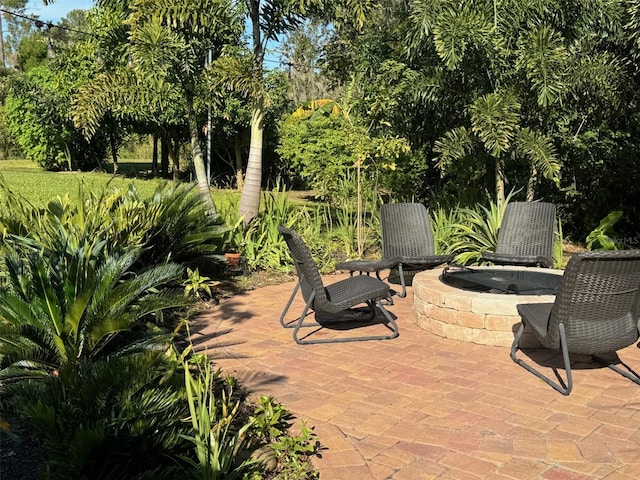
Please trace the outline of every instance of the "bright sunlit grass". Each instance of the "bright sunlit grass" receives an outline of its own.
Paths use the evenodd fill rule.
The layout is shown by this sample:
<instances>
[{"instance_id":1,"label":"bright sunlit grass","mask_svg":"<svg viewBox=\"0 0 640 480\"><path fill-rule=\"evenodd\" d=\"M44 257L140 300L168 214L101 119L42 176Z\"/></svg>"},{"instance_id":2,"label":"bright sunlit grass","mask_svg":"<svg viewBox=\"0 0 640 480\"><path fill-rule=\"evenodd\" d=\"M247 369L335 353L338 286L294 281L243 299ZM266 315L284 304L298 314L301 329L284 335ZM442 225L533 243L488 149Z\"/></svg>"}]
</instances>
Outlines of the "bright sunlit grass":
<instances>
[{"instance_id":1,"label":"bright sunlit grass","mask_svg":"<svg viewBox=\"0 0 640 480\"><path fill-rule=\"evenodd\" d=\"M34 205L40 207L44 206L53 198L67 194L73 201L78 198L79 187L83 184L89 187L91 191L100 192L106 187L112 188L125 189L131 184L145 197L150 196L160 183L167 181L160 179L153 179L147 180L113 175L108 173L94 172L49 172L41 170L34 163L27 160L2 160L0 164L0 176L13 192L26 198ZM226 205L239 195L237 191L217 190L211 192L216 205Z\"/></svg>"}]
</instances>

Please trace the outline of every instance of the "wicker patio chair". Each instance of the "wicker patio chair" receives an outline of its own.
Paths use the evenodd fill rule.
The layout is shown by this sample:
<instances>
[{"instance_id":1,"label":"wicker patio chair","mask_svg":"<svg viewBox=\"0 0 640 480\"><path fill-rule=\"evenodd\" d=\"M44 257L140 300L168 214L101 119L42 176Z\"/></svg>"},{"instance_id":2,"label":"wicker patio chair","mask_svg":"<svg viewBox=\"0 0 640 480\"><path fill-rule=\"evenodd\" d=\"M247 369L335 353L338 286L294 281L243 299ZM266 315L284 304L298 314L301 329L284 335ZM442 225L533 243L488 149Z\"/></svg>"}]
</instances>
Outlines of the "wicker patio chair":
<instances>
[{"instance_id":1,"label":"wicker patio chair","mask_svg":"<svg viewBox=\"0 0 640 480\"><path fill-rule=\"evenodd\" d=\"M576 254L568 261L554 304L520 304L518 309L522 322L511 347L511 359L563 394L568 395L572 389L570 354L589 355L595 361L612 369L640 385L640 377L617 358L616 351L631 345L639 340L640 314L640 250L609 252L588 252ZM527 325L544 347L562 352L563 361L567 379L566 383L554 367L554 373L560 383L553 381L516 356L520 339ZM627 370L622 370L616 363L621 363ZM606 360L603 356L613 356L613 360Z\"/></svg>"},{"instance_id":2,"label":"wicker patio chair","mask_svg":"<svg viewBox=\"0 0 640 480\"><path fill-rule=\"evenodd\" d=\"M390 298L391 294L389 286L380 280L366 275L350 277L326 286L324 285L319 271L307 247L299 235L294 231L281 226L277 228L285 239L295 263L298 281L280 317L280 324L286 328L293 328L293 338L297 344L309 344L391 339L398 337L398 327L392 314L381 305L381 300ZM308 340L307 337L315 331L301 338L297 335L302 327L333 327L337 330L348 328L348 326L369 326L376 315L376 309L384 315L384 326L391 331L383 335L329 338ZM290 322L285 321L285 317L296 295L300 289L306 304L299 318ZM316 322L304 322L310 310L314 310ZM365 309L355 309L360 305L366 305ZM362 313L368 313L368 317L362 318ZM341 322L336 327L334 322Z\"/></svg>"},{"instance_id":3,"label":"wicker patio chair","mask_svg":"<svg viewBox=\"0 0 640 480\"><path fill-rule=\"evenodd\" d=\"M483 259L497 264L508 265L537 266L549 268L553 266L554 231L556 218L556 209L554 203L536 202L512 202L507 205L499 232L495 253L485 251L482 255Z\"/></svg>"},{"instance_id":4,"label":"wicker patio chair","mask_svg":"<svg viewBox=\"0 0 640 480\"><path fill-rule=\"evenodd\" d=\"M453 259L454 255L436 255L432 229L428 212L424 205L417 203L396 203L382 205L380 209L380 217L382 233L382 258L377 261L358 260L339 263L335 268L352 272L376 273L378 279L382 270L390 270L388 281L401 284L401 291L397 296L406 297L406 285L411 285L413 277L419 271L430 269L449 262Z\"/></svg>"}]
</instances>

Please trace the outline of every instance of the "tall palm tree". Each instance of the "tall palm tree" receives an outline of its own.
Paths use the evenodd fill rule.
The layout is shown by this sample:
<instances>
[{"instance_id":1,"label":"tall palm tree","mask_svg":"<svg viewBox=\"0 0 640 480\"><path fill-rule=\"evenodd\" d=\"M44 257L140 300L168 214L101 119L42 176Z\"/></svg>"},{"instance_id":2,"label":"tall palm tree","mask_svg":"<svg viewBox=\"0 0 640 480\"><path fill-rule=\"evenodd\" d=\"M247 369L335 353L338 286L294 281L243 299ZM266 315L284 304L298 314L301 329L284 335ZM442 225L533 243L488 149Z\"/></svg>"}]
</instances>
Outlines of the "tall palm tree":
<instances>
[{"instance_id":1,"label":"tall palm tree","mask_svg":"<svg viewBox=\"0 0 640 480\"><path fill-rule=\"evenodd\" d=\"M251 98L252 104L250 149L245 178L239 205L239 215L243 220L245 226L258 214L262 176L263 127L264 110L268 100L264 83L264 59L269 41L275 41L280 35L293 30L312 12L330 21L355 24L358 29L362 29L367 13L374 7L373 3L366 0L338 0L331 2L298 0L293 2L286 0L245 0L244 10L250 25L251 45L248 59L231 58L222 56L212 66L215 79L213 88L224 85L233 90L243 93Z\"/></svg>"}]
</instances>

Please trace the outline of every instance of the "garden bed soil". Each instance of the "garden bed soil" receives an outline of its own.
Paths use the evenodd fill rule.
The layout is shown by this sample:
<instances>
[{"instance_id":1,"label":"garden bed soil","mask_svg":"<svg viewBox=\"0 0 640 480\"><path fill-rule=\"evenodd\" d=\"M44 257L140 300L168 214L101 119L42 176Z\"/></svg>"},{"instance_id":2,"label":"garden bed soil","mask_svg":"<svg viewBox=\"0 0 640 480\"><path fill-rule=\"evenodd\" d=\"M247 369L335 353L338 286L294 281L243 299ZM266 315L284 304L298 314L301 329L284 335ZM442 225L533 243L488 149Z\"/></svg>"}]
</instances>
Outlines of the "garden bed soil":
<instances>
[{"instance_id":1,"label":"garden bed soil","mask_svg":"<svg viewBox=\"0 0 640 480\"><path fill-rule=\"evenodd\" d=\"M45 460L37 441L29 436L27 431L23 427L18 416L10 412L0 411L0 422L6 422L5 428L0 428L0 480L38 480L38 470Z\"/></svg>"}]
</instances>

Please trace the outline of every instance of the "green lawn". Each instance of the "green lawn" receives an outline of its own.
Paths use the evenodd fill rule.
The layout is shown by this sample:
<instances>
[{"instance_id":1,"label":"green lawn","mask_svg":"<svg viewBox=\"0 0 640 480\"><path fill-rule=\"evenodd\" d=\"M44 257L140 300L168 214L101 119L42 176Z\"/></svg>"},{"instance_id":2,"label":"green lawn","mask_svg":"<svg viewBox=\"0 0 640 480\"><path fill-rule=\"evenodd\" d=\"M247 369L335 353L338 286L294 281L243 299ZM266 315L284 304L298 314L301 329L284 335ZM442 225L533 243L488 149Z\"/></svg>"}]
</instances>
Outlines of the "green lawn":
<instances>
[{"instance_id":1,"label":"green lawn","mask_svg":"<svg viewBox=\"0 0 640 480\"><path fill-rule=\"evenodd\" d=\"M76 199L80 185L84 183L93 191L100 191L107 186L114 188L127 188L129 184L133 183L138 191L144 196L150 196L155 189L163 180L159 179L148 180L123 176L114 176L108 173L92 172L48 172L42 170L32 162L27 160L1 160L0 165L0 175L12 191L27 198L31 203L37 206L44 206L51 199L59 195L63 196L67 192L71 199ZM228 190L212 190L213 199L219 207L223 208L240 195L236 191ZM132 162L122 165L124 173L134 173L144 170L144 164Z\"/></svg>"}]
</instances>

